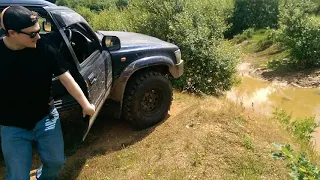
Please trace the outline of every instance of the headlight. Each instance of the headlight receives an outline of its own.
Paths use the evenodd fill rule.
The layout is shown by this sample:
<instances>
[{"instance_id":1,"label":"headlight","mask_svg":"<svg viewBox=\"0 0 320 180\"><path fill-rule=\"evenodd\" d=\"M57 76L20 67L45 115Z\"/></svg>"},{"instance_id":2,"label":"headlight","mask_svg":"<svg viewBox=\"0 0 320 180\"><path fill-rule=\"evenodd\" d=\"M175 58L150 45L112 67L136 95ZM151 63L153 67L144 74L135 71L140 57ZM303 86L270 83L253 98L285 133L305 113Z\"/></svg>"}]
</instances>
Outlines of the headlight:
<instances>
[{"instance_id":1,"label":"headlight","mask_svg":"<svg viewBox=\"0 0 320 180\"><path fill-rule=\"evenodd\" d=\"M180 49L179 49L175 51L176 62L178 65L181 61L181 53Z\"/></svg>"}]
</instances>

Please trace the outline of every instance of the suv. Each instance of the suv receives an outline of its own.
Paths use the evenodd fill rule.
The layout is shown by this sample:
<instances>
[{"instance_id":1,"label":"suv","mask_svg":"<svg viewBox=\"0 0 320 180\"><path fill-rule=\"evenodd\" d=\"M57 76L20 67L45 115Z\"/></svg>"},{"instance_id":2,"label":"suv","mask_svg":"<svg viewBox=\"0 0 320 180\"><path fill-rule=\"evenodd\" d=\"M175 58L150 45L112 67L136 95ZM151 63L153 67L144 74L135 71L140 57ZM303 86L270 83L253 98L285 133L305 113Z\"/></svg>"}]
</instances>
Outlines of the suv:
<instances>
[{"instance_id":1,"label":"suv","mask_svg":"<svg viewBox=\"0 0 320 180\"><path fill-rule=\"evenodd\" d=\"M1 0L0 5L1 12L6 7L10 5L22 5L39 14L42 29L40 37L46 39L51 43L56 46L66 59L71 74L77 82L91 103L96 106L96 113L91 117L86 118L86 129L84 133L83 140L84 140L103 105L109 98L116 109L112 112L116 118L122 117L130 121L134 125L139 128L147 128L161 121L166 117L172 101L172 88L169 78L169 74L174 78L180 77L183 73L183 62L179 48L175 45L146 35L131 32L111 31L94 31L83 17L74 11L66 7L59 6L43 0L21 0L17 1L7 0ZM52 88L55 101L55 105L60 113L74 107L79 106L75 99L67 92L58 79L53 77L53 84Z\"/></svg>"}]
</instances>

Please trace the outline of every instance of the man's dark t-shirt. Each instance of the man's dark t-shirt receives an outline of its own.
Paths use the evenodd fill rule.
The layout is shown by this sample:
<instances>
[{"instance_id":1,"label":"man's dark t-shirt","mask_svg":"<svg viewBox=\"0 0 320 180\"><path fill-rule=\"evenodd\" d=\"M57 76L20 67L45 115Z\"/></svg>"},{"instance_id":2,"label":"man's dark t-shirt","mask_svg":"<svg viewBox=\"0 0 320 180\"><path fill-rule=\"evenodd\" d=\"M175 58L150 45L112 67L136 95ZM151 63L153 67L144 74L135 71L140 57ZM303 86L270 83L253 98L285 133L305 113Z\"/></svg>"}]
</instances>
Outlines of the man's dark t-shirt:
<instances>
[{"instance_id":1,"label":"man's dark t-shirt","mask_svg":"<svg viewBox=\"0 0 320 180\"><path fill-rule=\"evenodd\" d=\"M57 50L51 46L44 43L42 39L38 40L37 44L37 48L26 48L22 50L15 51L11 50L4 44L3 39L0 39L0 100L0 124L6 126L14 126L30 130L34 128L35 124L49 114L54 107L52 93L52 79L53 75L58 76L66 72L65 64Z\"/></svg>"}]
</instances>

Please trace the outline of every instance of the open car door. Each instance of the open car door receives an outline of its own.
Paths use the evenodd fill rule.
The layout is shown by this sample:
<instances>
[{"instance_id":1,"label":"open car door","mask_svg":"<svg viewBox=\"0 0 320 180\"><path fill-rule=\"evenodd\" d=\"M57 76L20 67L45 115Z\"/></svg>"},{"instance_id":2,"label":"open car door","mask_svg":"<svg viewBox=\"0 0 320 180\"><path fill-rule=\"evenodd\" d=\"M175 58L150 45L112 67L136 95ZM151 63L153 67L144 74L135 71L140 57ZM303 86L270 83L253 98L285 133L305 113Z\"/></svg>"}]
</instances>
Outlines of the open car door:
<instances>
[{"instance_id":1,"label":"open car door","mask_svg":"<svg viewBox=\"0 0 320 180\"><path fill-rule=\"evenodd\" d=\"M102 51L102 48L98 40L95 35L86 24L80 23L70 25L69 29L72 33L72 38L69 40L71 45L71 51L73 51L79 64L79 71L84 80L86 84L87 90L87 97L91 104L95 105L96 109L95 114L91 117L85 117L86 129L85 133L82 139L84 141L102 107L110 93L112 82L112 74L111 57L108 51Z\"/></svg>"},{"instance_id":2,"label":"open car door","mask_svg":"<svg viewBox=\"0 0 320 180\"><path fill-rule=\"evenodd\" d=\"M86 129L82 139L84 141L104 103L110 93L112 82L112 72L111 57L108 51L102 51L101 48L92 48L92 52L88 54L84 51L89 47L81 47L90 45L93 42L83 36L85 35L75 26L68 30L72 31L72 36L77 40L71 39L69 43L71 44L70 52L74 53L78 64L78 69L69 61L70 65L69 70L71 74L79 85L91 104L95 105L96 109L95 113L92 117L86 116L84 120L86 124ZM53 84L53 91L55 102L55 106L59 109L66 109L71 107L77 104L76 100L69 94L61 84L60 80L54 79ZM88 42L82 42L84 41L90 41Z\"/></svg>"},{"instance_id":3,"label":"open car door","mask_svg":"<svg viewBox=\"0 0 320 180\"><path fill-rule=\"evenodd\" d=\"M69 56L68 60L71 65L70 72L85 94L90 102L96 107L96 111L92 117L85 117L84 120L86 125L86 129L84 132L82 140L86 140L85 139L110 92L112 83L112 69L110 52L102 50L101 44L97 36L87 23L80 15L69 9L55 9L50 11L54 25L55 23L65 43ZM64 87L62 87L60 81L55 80L53 83L53 91L56 107L60 107L63 109L70 107L77 103L73 97L67 92L63 92Z\"/></svg>"},{"instance_id":4,"label":"open car door","mask_svg":"<svg viewBox=\"0 0 320 180\"><path fill-rule=\"evenodd\" d=\"M106 51L96 51L90 57L86 59L86 63L82 70L80 71L85 80L88 85L89 99L90 103L94 104L96 108L94 115L90 117L86 117L85 120L87 127L87 129L84 135L82 140L84 141L94 122L102 107L110 93L111 89L112 79L112 73L111 58L110 54Z\"/></svg>"}]
</instances>

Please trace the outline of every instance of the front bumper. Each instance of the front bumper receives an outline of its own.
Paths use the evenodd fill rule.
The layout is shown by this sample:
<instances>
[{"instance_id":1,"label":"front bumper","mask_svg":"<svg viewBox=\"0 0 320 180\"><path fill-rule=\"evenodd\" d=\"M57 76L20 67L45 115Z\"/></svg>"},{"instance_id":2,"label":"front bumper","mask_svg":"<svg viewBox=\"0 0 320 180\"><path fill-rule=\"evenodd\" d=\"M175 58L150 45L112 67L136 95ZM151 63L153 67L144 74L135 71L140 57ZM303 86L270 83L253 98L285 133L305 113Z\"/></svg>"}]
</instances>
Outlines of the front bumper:
<instances>
[{"instance_id":1,"label":"front bumper","mask_svg":"<svg viewBox=\"0 0 320 180\"><path fill-rule=\"evenodd\" d=\"M169 70L171 74L174 78L178 78L179 77L183 74L184 70L184 62L182 59L179 64L175 64L175 65L170 67Z\"/></svg>"}]
</instances>

